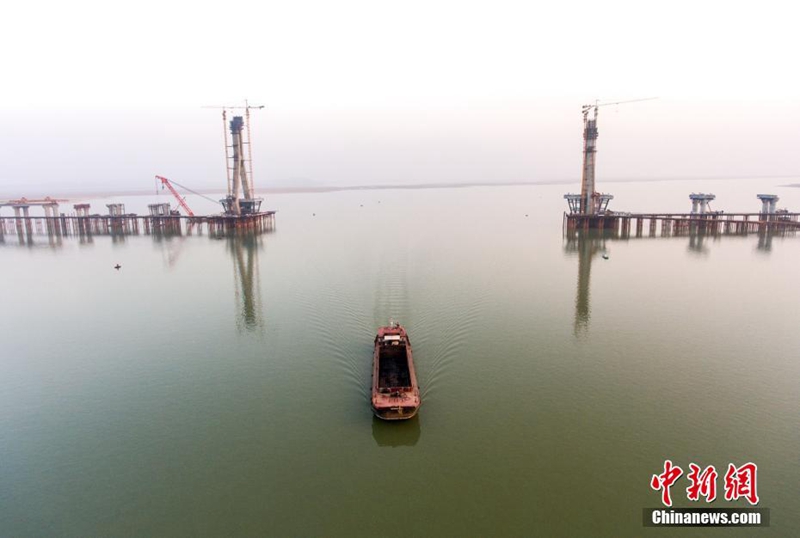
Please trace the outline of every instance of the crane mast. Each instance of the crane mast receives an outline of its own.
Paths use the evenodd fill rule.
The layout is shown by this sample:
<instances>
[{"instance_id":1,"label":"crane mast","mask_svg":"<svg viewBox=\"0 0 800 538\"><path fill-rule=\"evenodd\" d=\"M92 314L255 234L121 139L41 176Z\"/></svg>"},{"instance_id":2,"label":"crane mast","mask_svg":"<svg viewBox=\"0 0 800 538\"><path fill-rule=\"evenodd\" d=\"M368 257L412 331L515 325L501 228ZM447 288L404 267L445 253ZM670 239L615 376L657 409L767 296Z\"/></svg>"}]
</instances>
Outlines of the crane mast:
<instances>
[{"instance_id":1,"label":"crane mast","mask_svg":"<svg viewBox=\"0 0 800 538\"><path fill-rule=\"evenodd\" d=\"M165 185L168 189L176 199L178 203L184 210L188 216L193 217L194 215L193 211L189 207L185 200L175 189L169 179L162 176L156 175L156 180L161 182L163 188Z\"/></svg>"}]
</instances>

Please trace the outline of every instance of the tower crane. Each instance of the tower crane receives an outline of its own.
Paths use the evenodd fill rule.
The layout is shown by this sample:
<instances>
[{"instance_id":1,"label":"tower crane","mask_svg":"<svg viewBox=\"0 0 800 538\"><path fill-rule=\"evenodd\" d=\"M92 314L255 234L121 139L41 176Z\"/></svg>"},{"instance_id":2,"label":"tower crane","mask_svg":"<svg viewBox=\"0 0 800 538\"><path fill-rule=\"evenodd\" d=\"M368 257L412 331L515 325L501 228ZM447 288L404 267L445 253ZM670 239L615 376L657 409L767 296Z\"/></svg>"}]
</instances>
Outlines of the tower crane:
<instances>
[{"instance_id":1,"label":"tower crane","mask_svg":"<svg viewBox=\"0 0 800 538\"><path fill-rule=\"evenodd\" d=\"M580 196L569 194L565 195L570 205L571 212L594 215L605 212L609 201L614 197L612 195L597 193L595 189L595 177L596 143L598 137L597 122L598 108L605 106L624 104L652 100L658 97L647 98L601 103L597 101L593 104L586 105L582 107L584 126L584 140L583 165Z\"/></svg>"},{"instance_id":2,"label":"tower crane","mask_svg":"<svg viewBox=\"0 0 800 538\"><path fill-rule=\"evenodd\" d=\"M584 116L585 117L587 116L590 110L594 109L595 117L596 119L597 108L605 106L624 104L653 100L659 97L650 97L648 98L642 98L638 99L628 100L613 102L605 102L601 103L596 100L594 104L584 105L582 108Z\"/></svg>"}]
</instances>

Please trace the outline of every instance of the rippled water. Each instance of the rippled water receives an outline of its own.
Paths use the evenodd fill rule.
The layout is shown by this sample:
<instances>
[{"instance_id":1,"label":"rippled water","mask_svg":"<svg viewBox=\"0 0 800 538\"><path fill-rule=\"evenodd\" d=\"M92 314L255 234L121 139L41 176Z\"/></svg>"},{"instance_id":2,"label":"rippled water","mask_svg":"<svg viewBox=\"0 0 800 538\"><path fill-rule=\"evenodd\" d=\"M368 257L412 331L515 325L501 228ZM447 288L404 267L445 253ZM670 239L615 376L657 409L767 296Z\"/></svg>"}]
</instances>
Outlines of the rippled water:
<instances>
[{"instance_id":1,"label":"rippled water","mask_svg":"<svg viewBox=\"0 0 800 538\"><path fill-rule=\"evenodd\" d=\"M800 435L799 287L800 237L563 238L563 186L514 187L346 192L272 195L266 203L279 210L276 231L262 236L216 239L201 235L187 237L65 238L53 244L44 236L25 246L7 234L2 244L0 390L0 536L554 536L731 535L719 529L643 529L642 508L658 506L660 495L648 486L667 458L682 466L757 462L761 506L771 508L772 526L735 534L785 536L800 534L797 494ZM409 329L423 400L419 417L402 424L381 423L368 409L372 338L391 317ZM782 206L800 210L800 190L756 180L608 184L618 210L689 210L688 192L714 191L716 209L757 211L757 192L779 193ZM148 197L122 199L130 210L144 213ZM682 480L672 489L677 506L688 506ZM718 499L714 507L744 506Z\"/></svg>"}]
</instances>

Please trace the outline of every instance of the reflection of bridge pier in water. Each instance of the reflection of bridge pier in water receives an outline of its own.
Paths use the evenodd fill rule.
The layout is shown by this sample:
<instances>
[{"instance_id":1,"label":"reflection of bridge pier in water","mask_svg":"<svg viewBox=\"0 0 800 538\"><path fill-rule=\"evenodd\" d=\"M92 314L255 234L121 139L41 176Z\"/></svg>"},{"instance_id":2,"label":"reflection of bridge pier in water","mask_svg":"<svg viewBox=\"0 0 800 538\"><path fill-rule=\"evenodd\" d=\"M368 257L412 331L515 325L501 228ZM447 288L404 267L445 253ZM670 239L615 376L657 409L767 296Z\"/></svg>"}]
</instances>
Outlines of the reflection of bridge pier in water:
<instances>
[{"instance_id":1,"label":"reflection of bridge pier in water","mask_svg":"<svg viewBox=\"0 0 800 538\"><path fill-rule=\"evenodd\" d=\"M608 227L575 226L569 225L564 228L564 236L567 242L566 251L574 252L578 248L571 245L584 239L604 241L622 241L652 239L665 239L685 237L689 239L688 250L696 252L706 252L709 239L716 242L727 236L746 237L751 234L758 236L758 250L771 251L773 238L796 237L800 228L797 221L752 221L743 226L733 220L719 220L711 219L704 221L680 219L649 220L647 227L643 223L643 219L637 219L634 215L633 219L623 220ZM620 221L620 216L614 218ZM613 219L606 219L609 223ZM645 233L645 228L650 233Z\"/></svg>"},{"instance_id":2,"label":"reflection of bridge pier in water","mask_svg":"<svg viewBox=\"0 0 800 538\"><path fill-rule=\"evenodd\" d=\"M235 292L237 306L241 304L240 315L237 319L237 324L249 330L259 327L263 328L259 264L258 258L262 243L261 235L253 233L245 233L241 234L232 234L226 237L227 247L232 257L234 265Z\"/></svg>"},{"instance_id":3,"label":"reflection of bridge pier in water","mask_svg":"<svg viewBox=\"0 0 800 538\"><path fill-rule=\"evenodd\" d=\"M252 330L263 327L259 263L259 254L262 247L263 234L253 231L241 231L224 234L220 232L207 236L213 241L224 241L226 250L230 255L233 262L234 274L234 293L237 312L236 321L237 327ZM202 228L189 226L185 234L156 233L150 234L155 244L160 244L165 256L165 264L170 268L175 266L183 251L192 240L193 230L202 233Z\"/></svg>"},{"instance_id":4,"label":"reflection of bridge pier in water","mask_svg":"<svg viewBox=\"0 0 800 538\"><path fill-rule=\"evenodd\" d=\"M703 228L698 227L690 230L689 235L688 251L699 254L708 254L708 250L705 244L707 236Z\"/></svg>"},{"instance_id":5,"label":"reflection of bridge pier in water","mask_svg":"<svg viewBox=\"0 0 800 538\"><path fill-rule=\"evenodd\" d=\"M578 258L577 292L575 302L575 311L574 332L576 336L582 336L587 332L591 313L590 298L590 283L592 259L598 252L605 251L605 244L608 234L596 231L579 231L575 234L568 235L565 250L569 254L576 254Z\"/></svg>"},{"instance_id":6,"label":"reflection of bridge pier in water","mask_svg":"<svg viewBox=\"0 0 800 538\"><path fill-rule=\"evenodd\" d=\"M575 302L575 316L574 331L576 336L581 336L587 332L591 315L590 294L590 285L592 261L597 254L606 251L606 242L620 241L670 239L688 238L687 248L689 252L700 254L708 254L708 241L717 242L727 235L742 236L746 234L739 231L709 228L705 226L689 224L678 226L670 226L667 232L655 236L655 221L650 221L650 235L643 234L644 226L636 226L636 235L631 235L626 227L608 230L575 228L566 230L564 250L567 255L576 255L578 259L577 292ZM758 232L758 242L756 248L759 252L769 254L772 249L774 237L796 236L796 229L782 227L772 228L763 226Z\"/></svg>"},{"instance_id":7,"label":"reflection of bridge pier in water","mask_svg":"<svg viewBox=\"0 0 800 538\"><path fill-rule=\"evenodd\" d=\"M759 232L758 237L757 250L764 253L770 253L772 248L772 239L775 234L767 230Z\"/></svg>"}]
</instances>

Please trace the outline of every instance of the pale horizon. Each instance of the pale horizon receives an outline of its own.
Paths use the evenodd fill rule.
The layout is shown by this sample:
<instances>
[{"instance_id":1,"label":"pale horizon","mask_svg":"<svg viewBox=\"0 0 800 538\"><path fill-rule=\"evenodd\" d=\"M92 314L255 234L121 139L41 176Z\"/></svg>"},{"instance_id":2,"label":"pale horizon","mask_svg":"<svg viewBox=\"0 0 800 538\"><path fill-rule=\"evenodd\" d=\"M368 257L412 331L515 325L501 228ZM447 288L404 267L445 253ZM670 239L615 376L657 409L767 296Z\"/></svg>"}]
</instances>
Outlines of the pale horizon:
<instances>
[{"instance_id":1,"label":"pale horizon","mask_svg":"<svg viewBox=\"0 0 800 538\"><path fill-rule=\"evenodd\" d=\"M771 3L758 11L728 3L678 3L657 11L632 2L609 2L600 9L588 2L568 2L542 7L519 2L411 2L396 7L373 2L229 4L222 19L210 6L194 6L190 13L180 4L145 2L123 13L99 2L81 1L68 6L53 3L45 21L39 15L41 5L14 4L8 19L20 21L0 38L7 56L10 83L0 89L0 194L17 197L71 191L110 192L148 189L158 173L197 190L225 189L224 149L219 111L202 106L243 104L244 99L267 108L252 113L254 171L257 189L481 183L578 183L581 174L582 104L652 97L657 100L600 108L597 171L598 189L607 181L800 176L793 148L800 133L800 83L795 68L792 9L789 3Z\"/></svg>"}]
</instances>

